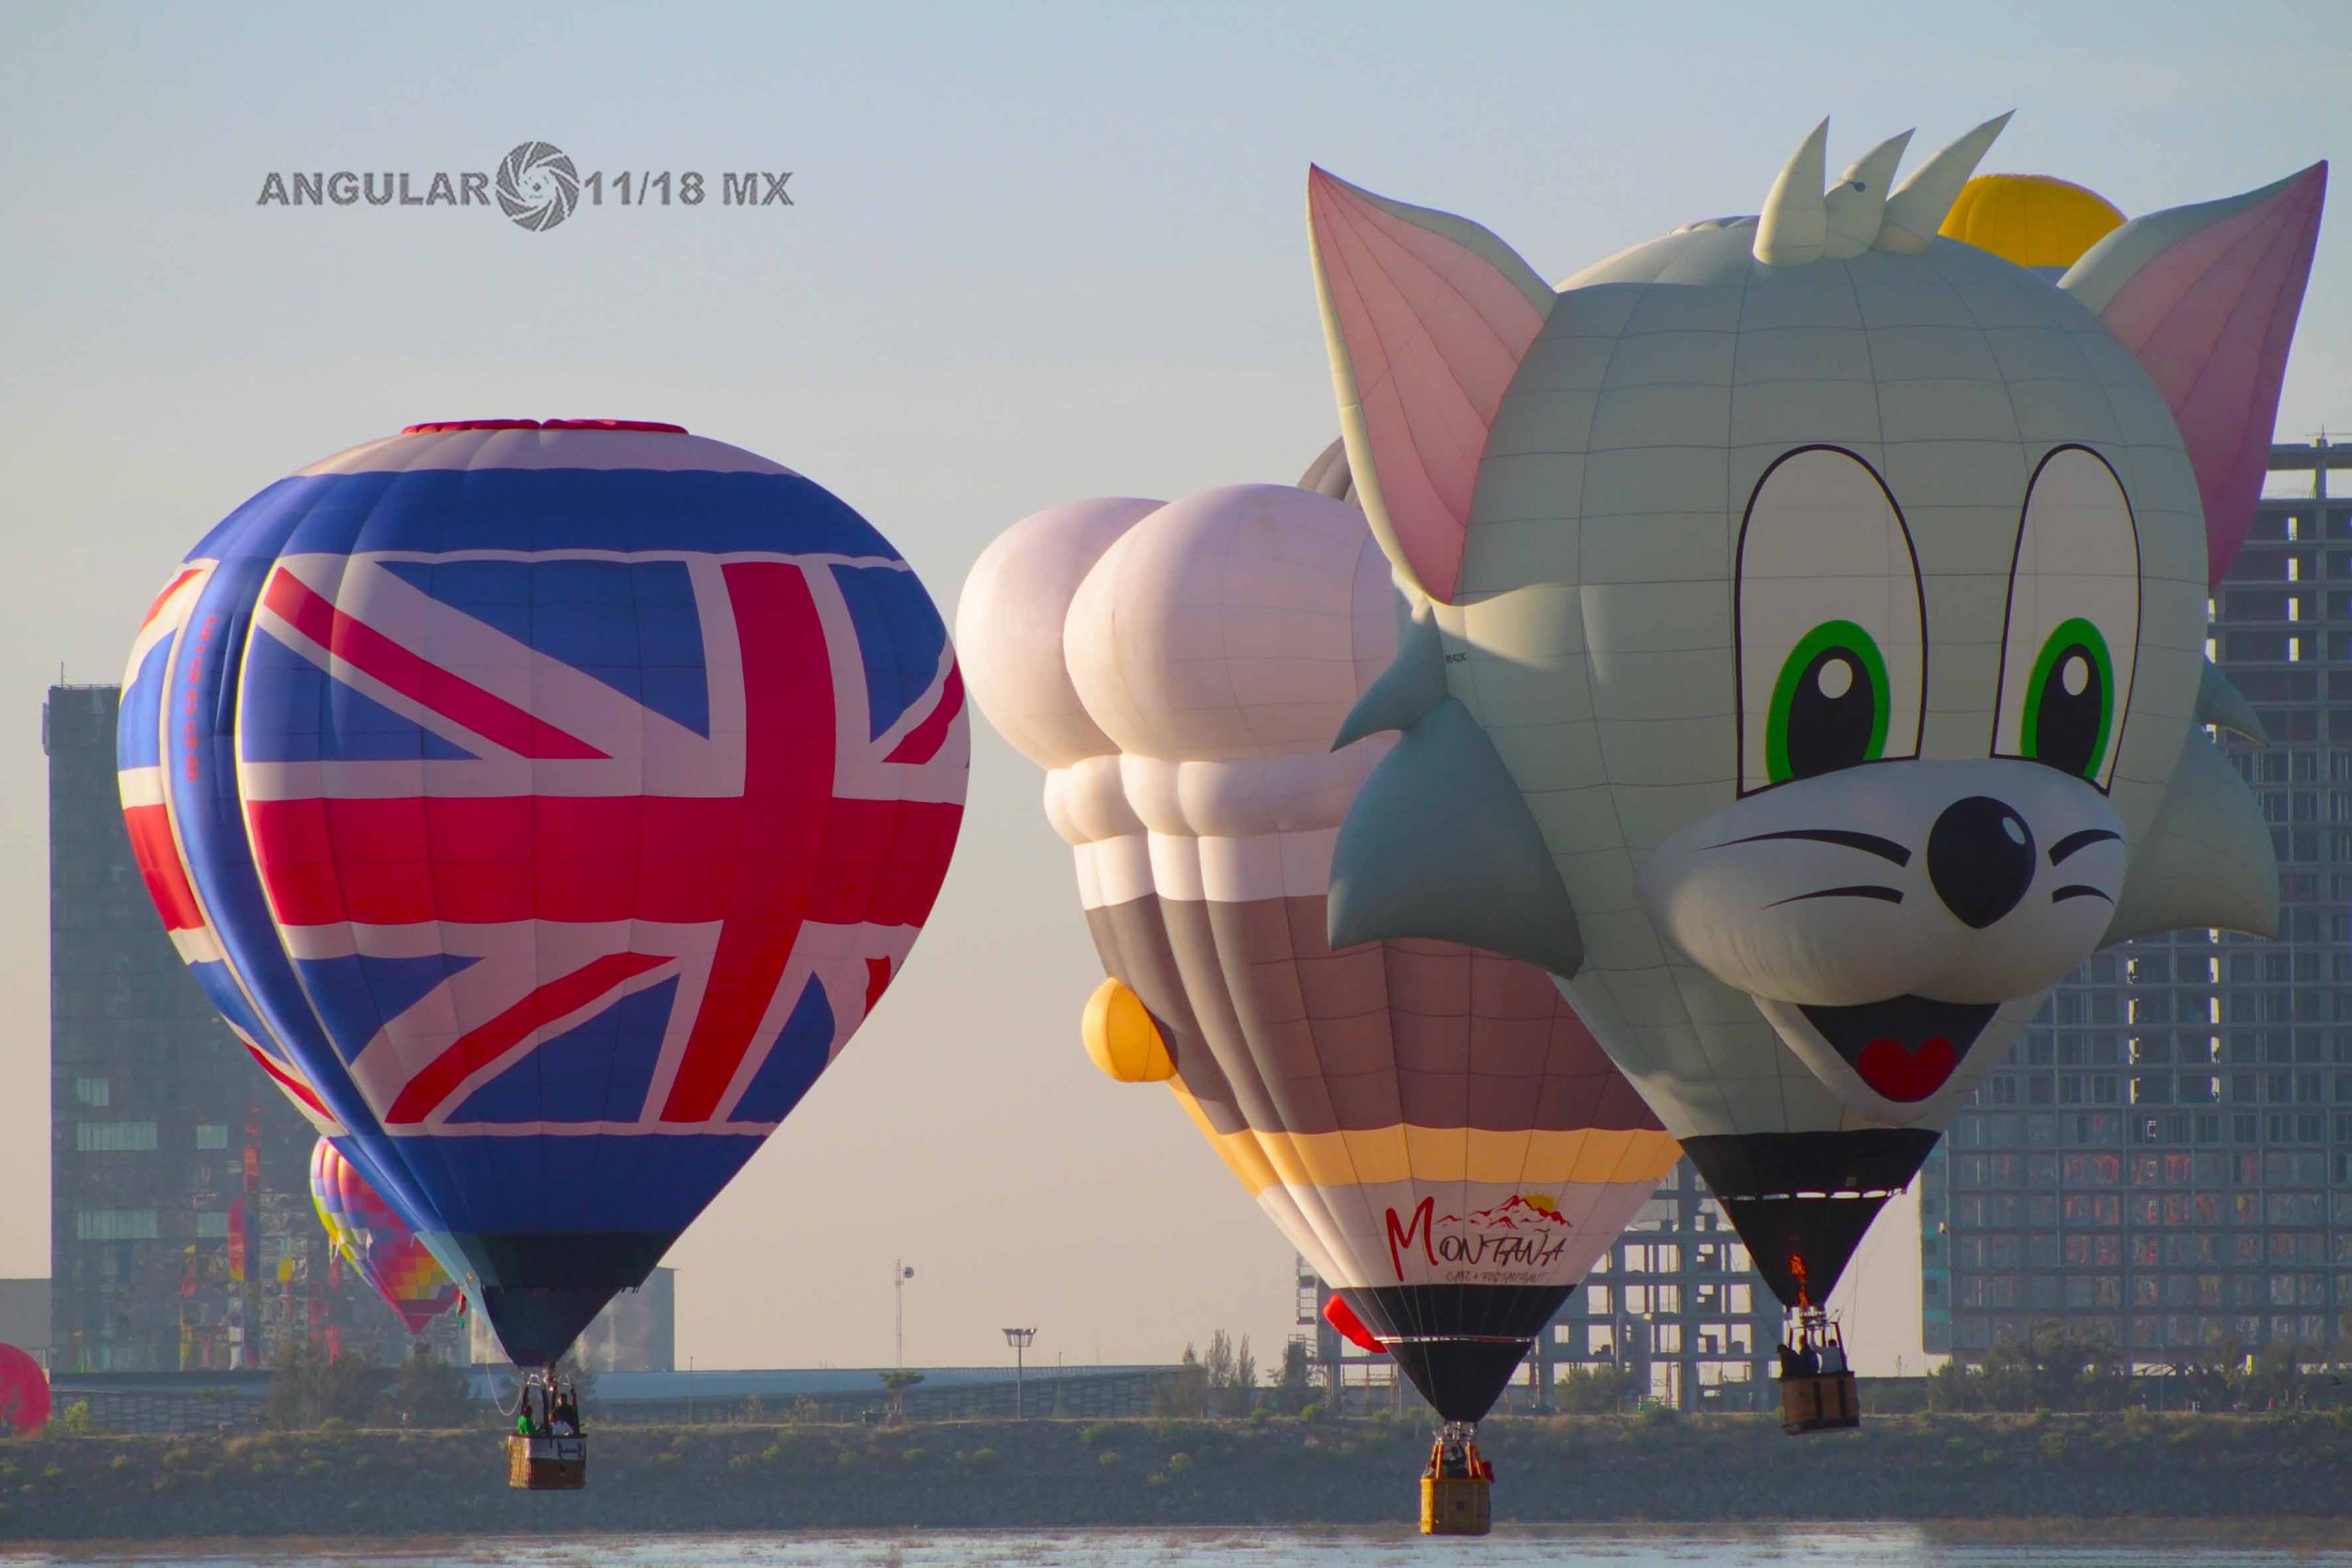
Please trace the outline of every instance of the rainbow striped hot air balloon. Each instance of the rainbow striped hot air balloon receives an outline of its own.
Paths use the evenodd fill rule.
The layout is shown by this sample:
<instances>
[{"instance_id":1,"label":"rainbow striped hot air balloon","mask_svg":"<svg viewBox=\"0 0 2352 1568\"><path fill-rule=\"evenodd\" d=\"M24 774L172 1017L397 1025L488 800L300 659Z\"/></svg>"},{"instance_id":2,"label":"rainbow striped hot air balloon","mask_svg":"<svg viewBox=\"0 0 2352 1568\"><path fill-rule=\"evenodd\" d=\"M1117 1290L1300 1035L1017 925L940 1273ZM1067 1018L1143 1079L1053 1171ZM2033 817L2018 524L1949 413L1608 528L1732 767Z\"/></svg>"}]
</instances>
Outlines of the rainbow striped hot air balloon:
<instances>
[{"instance_id":1,"label":"rainbow striped hot air balloon","mask_svg":"<svg viewBox=\"0 0 2352 1568\"><path fill-rule=\"evenodd\" d=\"M422 1335L435 1318L457 1304L461 1294L454 1281L413 1231L354 1165L322 1137L314 1145L310 1170L311 1193L317 1215L337 1252L400 1317L411 1335Z\"/></svg>"},{"instance_id":2,"label":"rainbow striped hot air balloon","mask_svg":"<svg viewBox=\"0 0 2352 1568\"><path fill-rule=\"evenodd\" d=\"M142 874L179 951L239 1036L458 1280L518 1366L548 1368L615 1292L634 1287L809 1089L897 976L942 883L959 825L967 760L961 682L942 620L906 561L848 504L781 464L668 424L498 419L422 425L334 457L262 491L201 539L148 612L127 671L118 755L123 802Z\"/></svg>"}]
</instances>

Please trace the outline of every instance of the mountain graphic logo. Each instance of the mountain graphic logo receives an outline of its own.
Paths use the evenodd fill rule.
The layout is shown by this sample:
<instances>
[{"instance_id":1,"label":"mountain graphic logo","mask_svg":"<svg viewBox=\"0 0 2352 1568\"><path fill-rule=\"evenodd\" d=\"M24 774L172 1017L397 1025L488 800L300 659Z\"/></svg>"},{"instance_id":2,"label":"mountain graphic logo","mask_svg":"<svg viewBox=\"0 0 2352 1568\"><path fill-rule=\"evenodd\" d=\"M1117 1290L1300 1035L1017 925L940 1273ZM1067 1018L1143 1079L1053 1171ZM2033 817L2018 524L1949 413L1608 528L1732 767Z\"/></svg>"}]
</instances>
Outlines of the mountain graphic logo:
<instances>
[{"instance_id":1,"label":"mountain graphic logo","mask_svg":"<svg viewBox=\"0 0 2352 1568\"><path fill-rule=\"evenodd\" d=\"M1439 1223L1485 1230L1521 1231L1555 1228L1573 1229L1550 1195L1516 1193L1503 1202L1491 1208L1474 1211L1467 1214L1447 1214Z\"/></svg>"}]
</instances>

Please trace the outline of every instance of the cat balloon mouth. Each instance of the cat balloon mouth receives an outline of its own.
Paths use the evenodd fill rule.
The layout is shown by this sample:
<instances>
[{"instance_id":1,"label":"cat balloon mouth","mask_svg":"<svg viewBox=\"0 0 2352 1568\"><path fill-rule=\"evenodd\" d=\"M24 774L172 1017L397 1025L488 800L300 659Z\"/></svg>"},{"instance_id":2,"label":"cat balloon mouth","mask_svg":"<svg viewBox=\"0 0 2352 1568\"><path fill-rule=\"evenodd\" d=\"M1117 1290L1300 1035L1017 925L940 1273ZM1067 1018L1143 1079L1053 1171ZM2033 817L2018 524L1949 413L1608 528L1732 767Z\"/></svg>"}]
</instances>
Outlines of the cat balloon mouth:
<instances>
[{"instance_id":1,"label":"cat balloon mouth","mask_svg":"<svg viewBox=\"0 0 2352 1568\"><path fill-rule=\"evenodd\" d=\"M1877 1095L1899 1103L1914 1103L1930 1097L1944 1086L1999 1010L1998 1004L1945 1002L1909 994L1883 1001L1849 1006L1799 1005L1798 1012Z\"/></svg>"}]
</instances>

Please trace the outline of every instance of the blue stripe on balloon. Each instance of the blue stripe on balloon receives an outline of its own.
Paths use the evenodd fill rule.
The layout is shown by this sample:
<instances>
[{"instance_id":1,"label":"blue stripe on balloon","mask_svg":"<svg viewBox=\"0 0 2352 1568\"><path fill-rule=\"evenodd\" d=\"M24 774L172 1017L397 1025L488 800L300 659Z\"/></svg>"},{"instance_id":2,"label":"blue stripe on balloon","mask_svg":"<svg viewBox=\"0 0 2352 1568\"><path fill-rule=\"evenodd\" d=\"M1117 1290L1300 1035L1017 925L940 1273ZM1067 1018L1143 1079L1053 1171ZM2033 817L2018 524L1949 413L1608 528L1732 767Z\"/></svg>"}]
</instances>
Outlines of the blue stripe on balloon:
<instances>
[{"instance_id":1,"label":"blue stripe on balloon","mask_svg":"<svg viewBox=\"0 0 2352 1568\"><path fill-rule=\"evenodd\" d=\"M699 734L708 736L709 697L702 626L690 575L684 562L584 560L526 561L469 559L453 561L386 561L385 570L451 608L458 609L548 657L563 661Z\"/></svg>"},{"instance_id":2,"label":"blue stripe on balloon","mask_svg":"<svg viewBox=\"0 0 2352 1568\"><path fill-rule=\"evenodd\" d=\"M828 1066L836 1033L836 1021L822 985L812 976L781 1030L775 1043L747 1088L734 1114L738 1120L752 1122L782 1122Z\"/></svg>"},{"instance_id":3,"label":"blue stripe on balloon","mask_svg":"<svg viewBox=\"0 0 2352 1568\"><path fill-rule=\"evenodd\" d=\"M372 699L345 681L339 681L270 634L259 631L250 637L243 680L241 744L245 761L260 762L341 761L471 760L476 754Z\"/></svg>"},{"instance_id":4,"label":"blue stripe on balloon","mask_svg":"<svg viewBox=\"0 0 2352 1568\"><path fill-rule=\"evenodd\" d=\"M160 716L171 649L169 637L150 649L134 678L122 693L118 719L118 768L124 769L157 766L161 761L161 736Z\"/></svg>"},{"instance_id":5,"label":"blue stripe on balloon","mask_svg":"<svg viewBox=\"0 0 2352 1568\"><path fill-rule=\"evenodd\" d=\"M248 547L252 524L300 521L285 548L290 553L484 550L831 554L899 560L898 553L859 514L822 487L798 475L684 471L487 468L300 476L281 480L252 498L206 538L192 557L228 556Z\"/></svg>"},{"instance_id":6,"label":"blue stripe on balloon","mask_svg":"<svg viewBox=\"0 0 2352 1568\"><path fill-rule=\"evenodd\" d=\"M879 738L938 680L947 634L935 607L919 579L910 571L893 569L836 566L832 570L854 625L868 690L870 738Z\"/></svg>"},{"instance_id":7,"label":"blue stripe on balloon","mask_svg":"<svg viewBox=\"0 0 2352 1568\"><path fill-rule=\"evenodd\" d=\"M254 1041L257 1047L282 1061L288 1059L239 987L225 962L189 963L188 969L213 1005L233 1027Z\"/></svg>"},{"instance_id":8,"label":"blue stripe on balloon","mask_svg":"<svg viewBox=\"0 0 2352 1568\"><path fill-rule=\"evenodd\" d=\"M404 1167L426 1202L423 1230L464 1234L682 1232L760 1146L762 1134L594 1134L389 1138L379 1134L358 1138L375 1168ZM650 1145L659 1156L658 1179L612 1180L611 1170L633 1168Z\"/></svg>"},{"instance_id":9,"label":"blue stripe on balloon","mask_svg":"<svg viewBox=\"0 0 2352 1568\"><path fill-rule=\"evenodd\" d=\"M218 562L189 613L161 694L175 717L165 735L164 779L175 829L221 951L258 1010L256 1039L300 1067L333 1116L356 1132L373 1130L378 1122L335 1054L295 974L263 894L246 835L233 750L239 671L261 582L300 516L265 500L284 494L283 482L243 508L211 535L192 560L209 555ZM386 1193L407 1213L407 1194Z\"/></svg>"},{"instance_id":10,"label":"blue stripe on balloon","mask_svg":"<svg viewBox=\"0 0 2352 1568\"><path fill-rule=\"evenodd\" d=\"M449 976L465 969L480 960L445 953L413 957L383 957L356 954L332 959L295 961L301 983L343 1061L354 1061L384 1025L416 1004Z\"/></svg>"},{"instance_id":11,"label":"blue stripe on balloon","mask_svg":"<svg viewBox=\"0 0 2352 1568\"><path fill-rule=\"evenodd\" d=\"M635 993L541 1044L480 1088L448 1119L452 1123L563 1122L636 1120L642 1111L675 1004L678 981L673 977Z\"/></svg>"}]
</instances>

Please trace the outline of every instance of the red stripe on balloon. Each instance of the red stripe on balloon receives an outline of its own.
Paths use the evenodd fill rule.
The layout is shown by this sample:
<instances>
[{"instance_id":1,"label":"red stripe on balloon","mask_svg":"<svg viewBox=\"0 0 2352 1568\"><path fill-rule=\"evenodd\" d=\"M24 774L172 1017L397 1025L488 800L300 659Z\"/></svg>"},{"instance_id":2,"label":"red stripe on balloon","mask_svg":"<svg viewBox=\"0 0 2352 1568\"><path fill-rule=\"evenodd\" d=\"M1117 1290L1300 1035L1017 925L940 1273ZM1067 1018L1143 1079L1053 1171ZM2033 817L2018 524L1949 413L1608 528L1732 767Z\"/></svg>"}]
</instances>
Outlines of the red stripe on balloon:
<instances>
[{"instance_id":1,"label":"red stripe on balloon","mask_svg":"<svg viewBox=\"0 0 2352 1568\"><path fill-rule=\"evenodd\" d=\"M448 670L426 660L342 610L282 568L273 575L264 595L264 604L311 640L377 681L509 750L530 759L601 759L606 754Z\"/></svg>"},{"instance_id":2,"label":"red stripe on balloon","mask_svg":"<svg viewBox=\"0 0 2352 1568\"><path fill-rule=\"evenodd\" d=\"M734 858L752 832L745 818L773 814L771 803L752 811L737 797L526 797L251 801L245 809L255 855L277 919L290 928L328 924L499 923L540 919L591 922L634 919L697 924L729 918L733 908ZM962 817L959 804L837 798L815 803L822 831L797 865L778 857L769 873L790 880L773 891L806 899L800 918L831 924L918 925L928 915Z\"/></svg>"},{"instance_id":3,"label":"red stripe on balloon","mask_svg":"<svg viewBox=\"0 0 2352 1568\"><path fill-rule=\"evenodd\" d=\"M266 1072L290 1094L318 1113L321 1118L330 1122L335 1121L309 1086L287 1073L250 1042L246 1042L246 1047Z\"/></svg>"},{"instance_id":4,"label":"red stripe on balloon","mask_svg":"<svg viewBox=\"0 0 2352 1568\"><path fill-rule=\"evenodd\" d=\"M396 1098L384 1120L389 1124L414 1124L453 1095L464 1081L543 1026L591 1004L634 976L671 960L665 956L626 952L607 954L534 990L520 1001L459 1038L411 1079Z\"/></svg>"},{"instance_id":5,"label":"red stripe on balloon","mask_svg":"<svg viewBox=\"0 0 2352 1568\"><path fill-rule=\"evenodd\" d=\"M894 763L922 764L935 759L963 705L964 692L959 667L951 663L943 684L939 700L929 716L907 734L885 761Z\"/></svg>"},{"instance_id":6,"label":"red stripe on balloon","mask_svg":"<svg viewBox=\"0 0 2352 1568\"><path fill-rule=\"evenodd\" d=\"M170 598L187 581L198 575L199 569L191 568L184 570L175 576L154 598L141 624L142 631L156 619Z\"/></svg>"},{"instance_id":7,"label":"red stripe on balloon","mask_svg":"<svg viewBox=\"0 0 2352 1568\"><path fill-rule=\"evenodd\" d=\"M712 1117L765 1017L818 887L831 878L816 874L831 860L836 736L831 679L831 654L806 579L798 568L780 562L743 562L723 569L741 642L745 725L744 792L736 852L709 863L707 874L730 883L707 984L661 1116L664 1122L700 1122Z\"/></svg>"},{"instance_id":8,"label":"red stripe on balloon","mask_svg":"<svg viewBox=\"0 0 2352 1568\"><path fill-rule=\"evenodd\" d=\"M198 899L181 863L166 806L160 803L124 807L124 818L132 851L148 891L170 932L201 929L205 923Z\"/></svg>"}]
</instances>

